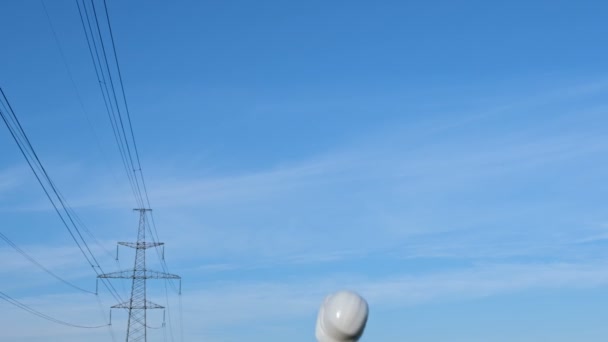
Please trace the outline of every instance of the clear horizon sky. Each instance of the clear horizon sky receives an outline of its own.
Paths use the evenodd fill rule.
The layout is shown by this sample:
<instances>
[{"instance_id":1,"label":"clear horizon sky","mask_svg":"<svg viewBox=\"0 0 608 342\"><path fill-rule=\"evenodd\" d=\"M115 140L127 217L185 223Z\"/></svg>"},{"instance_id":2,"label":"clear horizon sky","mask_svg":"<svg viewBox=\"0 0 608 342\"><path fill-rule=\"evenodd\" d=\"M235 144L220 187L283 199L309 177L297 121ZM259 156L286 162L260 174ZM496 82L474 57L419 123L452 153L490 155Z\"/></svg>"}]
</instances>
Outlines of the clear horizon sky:
<instances>
[{"instance_id":1,"label":"clear horizon sky","mask_svg":"<svg viewBox=\"0 0 608 342\"><path fill-rule=\"evenodd\" d=\"M314 341L314 323L323 296L340 289L355 289L369 300L371 312L364 341L469 342L605 341L608 335L608 108L608 2L602 1L125 1L107 0L137 141L161 240L166 242L166 260L171 272L184 276L180 327L180 298L170 291L167 329L150 329L149 340L224 342ZM0 1L0 86L4 89L47 170L71 206L100 243L91 245L107 271L119 268L113 259L116 241L134 241L137 224L134 203L105 111L74 0L44 0L66 61L62 57L40 0ZM0 231L54 272L86 289L95 290L95 275L70 239L3 125L0 129ZM0 290L44 313L76 324L95 325L106 323L113 300L104 290L98 298L59 283L0 241ZM85 330L57 326L0 301L0 340L13 342L80 341L112 341L109 329ZM113 312L113 330L117 341L124 340L125 313ZM164 283L150 280L150 300L165 304ZM120 268L131 268L133 254L121 249ZM149 312L151 327L160 326L163 313ZM119 291L126 297L129 284L116 282ZM152 255L150 268L160 268Z\"/></svg>"}]
</instances>

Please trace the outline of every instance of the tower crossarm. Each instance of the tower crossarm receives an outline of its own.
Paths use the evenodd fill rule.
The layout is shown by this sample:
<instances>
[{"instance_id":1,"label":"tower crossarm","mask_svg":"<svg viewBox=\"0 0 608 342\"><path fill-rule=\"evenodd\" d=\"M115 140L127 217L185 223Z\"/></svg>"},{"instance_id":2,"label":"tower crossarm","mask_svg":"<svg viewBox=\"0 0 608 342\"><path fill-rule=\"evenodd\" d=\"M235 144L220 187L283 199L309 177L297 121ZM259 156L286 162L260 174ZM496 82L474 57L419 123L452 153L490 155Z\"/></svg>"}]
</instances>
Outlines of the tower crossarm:
<instances>
[{"instance_id":1,"label":"tower crossarm","mask_svg":"<svg viewBox=\"0 0 608 342\"><path fill-rule=\"evenodd\" d=\"M144 305L133 305L130 301L126 301L112 306L111 308L121 308L130 309L128 308L137 309L164 309L165 307L147 300Z\"/></svg>"},{"instance_id":2,"label":"tower crossarm","mask_svg":"<svg viewBox=\"0 0 608 342\"><path fill-rule=\"evenodd\" d=\"M181 277L177 275L164 272L155 271L151 270L147 270L146 273L147 278L152 279L181 279Z\"/></svg>"},{"instance_id":3,"label":"tower crossarm","mask_svg":"<svg viewBox=\"0 0 608 342\"><path fill-rule=\"evenodd\" d=\"M98 278L112 278L116 279L120 278L125 279L181 279L180 276L168 273L150 270L144 270L135 272L132 270L121 270L123 271L112 272L99 275Z\"/></svg>"},{"instance_id":4,"label":"tower crossarm","mask_svg":"<svg viewBox=\"0 0 608 342\"><path fill-rule=\"evenodd\" d=\"M118 242L118 244L124 246L136 249L146 249L154 247L156 247L164 245L164 243L160 242Z\"/></svg>"}]
</instances>

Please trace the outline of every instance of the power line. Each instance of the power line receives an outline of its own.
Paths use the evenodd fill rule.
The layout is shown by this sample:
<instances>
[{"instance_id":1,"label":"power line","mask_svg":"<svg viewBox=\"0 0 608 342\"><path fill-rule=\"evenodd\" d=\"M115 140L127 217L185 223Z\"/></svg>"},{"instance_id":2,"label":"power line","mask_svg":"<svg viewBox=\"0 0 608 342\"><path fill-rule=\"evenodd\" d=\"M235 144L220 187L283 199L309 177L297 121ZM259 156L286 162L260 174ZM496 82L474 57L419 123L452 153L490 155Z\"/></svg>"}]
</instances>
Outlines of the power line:
<instances>
[{"instance_id":1,"label":"power line","mask_svg":"<svg viewBox=\"0 0 608 342\"><path fill-rule=\"evenodd\" d=\"M16 115L2 88L0 88L0 103L5 110L0 110L0 114L10 133L33 173L63 224L78 247L84 257L96 274L103 271L81 233L70 212L71 209L53 182L39 158ZM24 310L37 316L55 323L77 328L96 328L104 326L91 327L72 324L49 316L35 310L19 302L7 295L2 293L2 299ZM64 283L85 292L93 293L76 286L58 276L22 250L3 234L2 236L4 240L26 258L49 274ZM113 297L120 299L120 296L110 282L104 282L104 285ZM63 209L64 214L60 211L56 199ZM111 326L107 325L113 338L113 332ZM55 195L54 201L51 194ZM71 222L71 227L67 223Z\"/></svg>"},{"instance_id":2,"label":"power line","mask_svg":"<svg viewBox=\"0 0 608 342\"><path fill-rule=\"evenodd\" d=\"M110 94L110 89L107 84L105 74L111 72L109 69L105 71L101 59L100 52L91 21L91 16L87 7L86 2L82 0L82 6L79 0L76 0L78 10L82 26L87 43L88 48L93 64L102 95L106 111L112 127L112 131L117 144L126 173L138 206L143 207L143 202L138 197L137 193L136 182L131 173L127 153L123 139L120 133L120 129L118 125L117 113L114 109L115 107ZM98 37L101 37L101 32L98 32Z\"/></svg>"},{"instance_id":3,"label":"power line","mask_svg":"<svg viewBox=\"0 0 608 342\"><path fill-rule=\"evenodd\" d=\"M46 172L39 161L28 140L11 106L2 89L0 88L1 95L6 104L4 107L10 110L6 113L0 111L0 114L14 140L17 144L23 156L25 157L28 164L34 173L39 183L58 214L70 234L89 264L91 264L89 257L84 250L58 209L49 192L45 186L41 177L36 171L36 166L44 175ZM32 155L39 162L35 164L31 157ZM12 121L17 127L12 126L8 121ZM27 145L26 147L23 141L24 137L26 139ZM48 174L46 180L49 181ZM50 184L52 189L52 184Z\"/></svg>"},{"instance_id":4,"label":"power line","mask_svg":"<svg viewBox=\"0 0 608 342\"><path fill-rule=\"evenodd\" d=\"M99 150L106 163L109 164L100 143L97 132L95 129L87 111L79 91L68 63L60 41L52 21L50 14L46 5L45 0L40 0L43 8L51 31L64 66L68 75L70 81L75 94L81 108L81 112L86 119L87 123L93 134L94 139ZM77 215L72 208L68 208L76 220L94 242L103 250L110 255L109 251L99 242L84 223ZM113 178L118 182L118 180L114 173L112 168L108 168L112 171Z\"/></svg>"},{"instance_id":5,"label":"power line","mask_svg":"<svg viewBox=\"0 0 608 342\"><path fill-rule=\"evenodd\" d=\"M102 33L94 1L92 0L91 1L93 12L93 16L97 30L103 58L106 68L114 101L116 108L121 136L124 141L124 145L126 148L126 152L135 181L135 185L140 201L143 202L143 200L140 186L136 171L139 170L141 174L141 165L138 164L138 170L136 167L129 142L129 140L125 129L125 125L121 111L112 76L112 72L110 67ZM126 97L124 97L124 89L122 89L123 99L126 105ZM118 62L115 67L119 70ZM108 27L110 27L109 22L108 20ZM130 126L131 131L132 133L132 126ZM122 87L122 80L121 82L121 89ZM135 145L134 141L131 142ZM130 124L130 118L128 123Z\"/></svg>"},{"instance_id":6,"label":"power line","mask_svg":"<svg viewBox=\"0 0 608 342\"><path fill-rule=\"evenodd\" d=\"M33 257L27 253L23 250L6 236L2 233L0 233L0 239L4 240L4 241L25 258L48 274L56 279L61 282L77 290L87 293L95 295L97 293L82 288L64 279L53 272L44 266Z\"/></svg>"},{"instance_id":7,"label":"power line","mask_svg":"<svg viewBox=\"0 0 608 342\"><path fill-rule=\"evenodd\" d=\"M41 3L46 16L49 27L56 43L57 49L62 60L75 95L81 108L81 112L85 118L88 125L93 135L96 145L108 167L111 172L114 179L118 184L118 179L116 176L113 168L109 166L108 158L101 145L98 133L94 126L77 86L65 54L60 40L45 2L45 0L40 0Z\"/></svg>"},{"instance_id":8,"label":"power line","mask_svg":"<svg viewBox=\"0 0 608 342\"><path fill-rule=\"evenodd\" d=\"M82 10L77 0L79 12L89 50L92 58L107 112L125 169L137 203L144 207L144 195L149 208L150 202L142 171L138 148L136 142L119 64L106 1L103 2L105 15L111 40L114 60L126 115L126 121L122 115L106 49L94 0L89 1L93 12L92 17L87 8L86 1L82 2ZM69 206L53 182L30 142L2 89L1 89L4 100L1 105L7 109L0 112L3 120L25 159L62 222L84 257L97 275L104 274L95 256L81 233L81 229L86 231L94 241L98 242L87 228ZM102 281L115 299L122 302L115 288L101 277ZM2 298L27 311L28 308L8 297ZM160 250L156 248L163 270L168 270L165 259L160 257ZM52 26L44 1L41 1L57 42L58 38ZM153 242L158 240L158 233L154 222L154 234L150 229ZM53 318L31 309L32 312L46 319ZM94 26L97 30L95 35L90 18L94 18ZM60 46L59 48L67 68L67 63ZM167 286L165 282L165 294L168 302ZM173 334L170 320L171 339L173 340ZM99 37L99 50L97 42L96 35ZM73 85L74 81L70 74ZM69 323L56 320L63 323Z\"/></svg>"},{"instance_id":9,"label":"power line","mask_svg":"<svg viewBox=\"0 0 608 342\"><path fill-rule=\"evenodd\" d=\"M53 317L36 310L20 302L1 291L0 292L0 299L1 299L29 313L44 319L52 322L58 324L75 328L90 329L102 328L108 326L108 324L101 325L95 326L86 326L70 323Z\"/></svg>"},{"instance_id":10,"label":"power line","mask_svg":"<svg viewBox=\"0 0 608 342\"><path fill-rule=\"evenodd\" d=\"M104 5L105 15L110 35L114 57L119 78L120 85L122 92L123 99L128 120L129 127L136 157L136 160L139 167L141 173L141 164L138 150L137 145L134 134L129 108L127 101L120 65L118 61L117 52L116 48L112 29L110 21L108 9L106 0L103 1ZM143 181L143 174L142 176L142 183Z\"/></svg>"},{"instance_id":11,"label":"power line","mask_svg":"<svg viewBox=\"0 0 608 342\"><path fill-rule=\"evenodd\" d=\"M106 0L103 0L103 12L107 26L107 30L110 40L113 57L118 81L116 87L113 79L108 56L109 49L104 42L101 26L94 0L89 1L92 12L90 16L86 0L76 0L89 49L100 84L103 78L102 95L111 108L112 115L108 115L111 121L115 138L120 150L125 170L132 170L132 175L127 171L135 198L142 208L151 208L148 192L143 174L139 152L136 141L121 71ZM152 214L152 227L149 226L151 240L155 243L159 241L158 231ZM161 255L159 247L155 249L164 273L169 273L167 263ZM169 280L165 280L165 294L167 305L167 312L171 318L166 281L177 291L174 283ZM124 121L116 91L119 86L126 118ZM173 340L172 321L170 317L169 329ZM106 73L109 86L105 81ZM96 25L91 25L92 18ZM85 17L88 25L85 25ZM127 129L131 135L127 135ZM100 49L96 49L99 44Z\"/></svg>"},{"instance_id":12,"label":"power line","mask_svg":"<svg viewBox=\"0 0 608 342\"><path fill-rule=\"evenodd\" d=\"M97 275L103 273L103 270L87 243L70 212L69 207L52 180L38 156L5 94L0 86L0 102L6 110L0 110L0 114L10 133L33 173L44 192L64 226L88 263ZM115 299L120 300L120 296L116 290L110 282L104 281L104 285Z\"/></svg>"},{"instance_id":13,"label":"power line","mask_svg":"<svg viewBox=\"0 0 608 342\"><path fill-rule=\"evenodd\" d=\"M143 174L140 158L131 118L123 80L117 55L117 51L114 39L106 1L102 2L104 6L103 12L109 33L112 53L118 78L118 85L114 86L109 60L105 46L97 9L93 0L90 1L91 13L85 0L76 0L76 2L90 55L93 62L97 77L100 84L104 100L113 129L113 133L119 149L127 175L131 183L136 201L140 207L151 207L147 188ZM122 120L122 113L116 92L119 85L127 120ZM154 242L159 240L155 220L152 214L152 226L151 237ZM165 260L160 256L160 252L157 247L156 252L164 272L169 272ZM174 283L169 281L173 288L177 290ZM130 135L126 134L125 122Z\"/></svg>"}]
</instances>

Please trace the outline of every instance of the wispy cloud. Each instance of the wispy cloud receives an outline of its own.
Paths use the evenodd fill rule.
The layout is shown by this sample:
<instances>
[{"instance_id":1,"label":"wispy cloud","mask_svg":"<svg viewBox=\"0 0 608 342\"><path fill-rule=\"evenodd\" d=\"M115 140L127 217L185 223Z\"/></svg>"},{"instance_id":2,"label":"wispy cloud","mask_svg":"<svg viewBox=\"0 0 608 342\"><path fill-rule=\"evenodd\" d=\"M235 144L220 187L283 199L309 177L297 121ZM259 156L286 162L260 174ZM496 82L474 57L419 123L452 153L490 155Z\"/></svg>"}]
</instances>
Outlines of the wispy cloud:
<instances>
[{"instance_id":1,"label":"wispy cloud","mask_svg":"<svg viewBox=\"0 0 608 342\"><path fill-rule=\"evenodd\" d=\"M21 167L10 167L12 168L7 168L0 170L0 198L3 197L3 193L5 193L19 186L23 181L23 174L26 170Z\"/></svg>"},{"instance_id":2,"label":"wispy cloud","mask_svg":"<svg viewBox=\"0 0 608 342\"><path fill-rule=\"evenodd\" d=\"M281 319L312 317L325 294L346 286L364 293L375 308L397 307L449 300L459 300L546 288L590 288L608 284L604 251L589 246L606 239L601 210L592 205L602 192L601 183L591 189L589 184L604 177L601 159L608 149L604 133L590 128L601 111L583 105L556 116L538 115L519 127L511 121L511 115L520 116L544 103L532 102L517 108L503 108L489 115L472 114L430 119L414 127L401 126L339 146L323 154L262 169L244 169L213 176L175 169L151 175L149 182L161 238L168 242L167 257L173 271L188 274L191 291L184 295L186 323L192 336L226 341L219 332L247 321L275 322ZM135 219L128 228L114 224L119 220L106 214L129 208L132 200L127 192L111 187L108 179L100 176L95 183L79 182L77 176L69 188L71 205L104 223L100 226L123 237L134 235ZM444 267L439 271L409 274L402 271L370 277L370 270L353 271L353 264L371 259L394 264L418 259L467 260L466 267ZM53 269L68 269L78 258L76 251L62 246L41 250L29 248ZM9 272L22 269L25 264L2 250ZM236 274L270 270L277 271L272 280L254 275L231 279ZM48 299L50 312L56 297ZM17 290L18 282L6 285Z\"/></svg>"},{"instance_id":3,"label":"wispy cloud","mask_svg":"<svg viewBox=\"0 0 608 342\"><path fill-rule=\"evenodd\" d=\"M608 263L601 261L590 263L483 264L468 268L417 275L396 274L380 278L338 275L322 277L307 277L290 280L267 282L232 281L204 282L197 284L198 290L183 293L183 314L187 340L205 334L220 340L229 339L227 331L241 326L246 322L268 326L293 320L310 320L311 327L318 307L326 294L345 288L356 289L366 297L376 314L386 309L413 306L420 306L439 301L466 301L473 298L488 297L533 290L556 289L587 289L608 285ZM19 299L39 310L75 323L91 324L106 320L107 308L101 310L94 304L95 298L73 295L55 295ZM13 329L14 337L54 336L69 341L74 331L39 322L39 329L33 331ZM8 315L4 310L0 315L4 322L13 322L14 327L24 326L31 320L38 318L19 313ZM96 335L88 335L91 341L101 341L107 339L107 332L102 330ZM172 297L173 309L173 319L177 321L176 298ZM161 318L151 314L149 322L160 322ZM113 327L122 333L120 324ZM119 317L121 313L116 311L115 316ZM83 316L90 320L83 322ZM121 319L115 318L118 324Z\"/></svg>"},{"instance_id":4,"label":"wispy cloud","mask_svg":"<svg viewBox=\"0 0 608 342\"><path fill-rule=\"evenodd\" d=\"M567 116L555 125L569 130L546 128L546 118L522 129L499 129L495 132L483 132L487 128L509 119L509 114L489 116L464 116L434 120L415 129L402 129L349 146L344 146L309 159L255 171L244 170L231 175L209 177L176 170L172 178L156 175L150 179L151 194L161 227L172 227L168 243L181 243L191 259L203 257L244 257L299 262L306 260L337 260L393 250L404 245L409 247L399 252L404 256L505 255L537 253L541 250L553 253L563 242L544 235L550 228L540 225L533 226L517 217L535 218L541 213L549 214L565 197L552 196L514 200L510 198L548 180L556 169L571 170L571 177L559 180L559 187L573 187L577 173L586 172L577 165L608 150L602 134L590 134L586 129L573 127L571 123L586 116ZM101 179L69 202L79 210L128 208L131 199L128 193L116 191ZM576 232L581 235L580 224L575 227L553 227L553 233ZM463 232L469 241L449 234L454 231ZM531 229L539 234L516 235ZM446 139L445 134L455 134L456 139ZM343 242L338 246L333 242L339 239Z\"/></svg>"},{"instance_id":5,"label":"wispy cloud","mask_svg":"<svg viewBox=\"0 0 608 342\"><path fill-rule=\"evenodd\" d=\"M414 276L396 277L389 281L372 282L365 284L359 284L358 288L369 297L371 302L375 302L384 306L399 305L409 305L447 299L458 300L497 295L519 291L525 291L539 289L582 289L608 285L608 274L605 270L607 262L595 262L582 264L560 263L528 264L486 264L471 269L451 271L425 276Z\"/></svg>"},{"instance_id":6,"label":"wispy cloud","mask_svg":"<svg viewBox=\"0 0 608 342\"><path fill-rule=\"evenodd\" d=\"M187 322L189 327L203 331L225 331L231 327L238 327L244 322L254 322L263 325L290 319L313 319L323 297L330 292L345 288L355 289L363 294L369 301L373 311L377 313L387 309L401 308L411 306L423 306L429 303L441 301L465 301L476 298L495 296L533 290L560 289L587 289L608 285L608 274L605 261L589 264L549 263L537 264L487 264L464 269L415 276L411 275L396 274L385 278L336 277L328 276L324 278L303 278L288 282L231 283L201 284L202 289L184 294L187 304L184 308L186 316L197 315L198 319Z\"/></svg>"}]
</instances>

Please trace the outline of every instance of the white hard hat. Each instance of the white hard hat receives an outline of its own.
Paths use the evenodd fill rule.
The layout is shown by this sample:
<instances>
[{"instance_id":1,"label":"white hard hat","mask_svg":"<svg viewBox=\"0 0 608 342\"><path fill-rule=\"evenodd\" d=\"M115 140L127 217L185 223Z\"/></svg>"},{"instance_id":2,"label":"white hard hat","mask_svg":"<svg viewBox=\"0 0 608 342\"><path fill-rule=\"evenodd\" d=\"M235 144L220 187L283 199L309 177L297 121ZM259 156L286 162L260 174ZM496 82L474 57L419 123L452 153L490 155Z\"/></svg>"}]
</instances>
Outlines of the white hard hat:
<instances>
[{"instance_id":1,"label":"white hard hat","mask_svg":"<svg viewBox=\"0 0 608 342\"><path fill-rule=\"evenodd\" d=\"M316 337L319 342L357 342L363 333L367 320L369 311L367 302L359 295L350 291L341 291L327 297L321 307L318 316L316 330Z\"/></svg>"}]
</instances>

